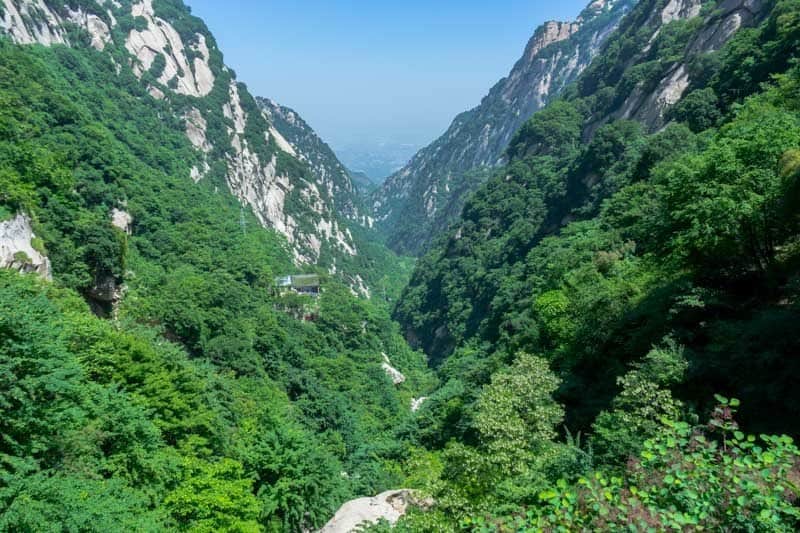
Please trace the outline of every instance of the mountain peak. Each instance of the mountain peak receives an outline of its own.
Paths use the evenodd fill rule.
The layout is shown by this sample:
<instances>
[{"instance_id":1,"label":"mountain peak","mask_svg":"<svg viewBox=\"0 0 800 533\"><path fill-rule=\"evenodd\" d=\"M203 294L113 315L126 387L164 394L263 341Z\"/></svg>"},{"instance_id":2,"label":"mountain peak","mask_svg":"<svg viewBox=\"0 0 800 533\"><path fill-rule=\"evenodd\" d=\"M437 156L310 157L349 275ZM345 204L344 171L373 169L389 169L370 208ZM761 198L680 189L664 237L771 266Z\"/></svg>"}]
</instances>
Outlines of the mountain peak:
<instances>
[{"instance_id":1,"label":"mountain peak","mask_svg":"<svg viewBox=\"0 0 800 533\"><path fill-rule=\"evenodd\" d=\"M330 150L295 112L270 101L257 101L224 63L213 37L203 22L181 3L149 0L104 2L80 2L78 6L43 0L3 0L0 16L0 30L18 44L65 45L75 47L88 46L108 54L116 67L118 76L133 76L150 96L161 101L184 126L186 137L196 151L196 161L190 162L189 178L198 183L204 180L224 184L241 203L251 209L261 224L274 229L286 237L298 263L311 263L335 269L335 259L355 256L359 251L347 224L365 224L367 219L360 215L358 195L346 171Z\"/></svg>"},{"instance_id":2,"label":"mountain peak","mask_svg":"<svg viewBox=\"0 0 800 533\"><path fill-rule=\"evenodd\" d=\"M457 217L466 196L484 182L488 174L487 170L502 163L506 149L515 132L535 112L545 106L550 99L557 95L587 67L628 10L635 4L635 0L598 0L593 2L572 22L548 21L537 28L527 45L522 56L507 77L499 81L477 107L458 116L444 135L416 154L405 167L390 177L373 196L374 216L388 237L388 244L399 252L415 254L421 251Z\"/></svg>"}]
</instances>

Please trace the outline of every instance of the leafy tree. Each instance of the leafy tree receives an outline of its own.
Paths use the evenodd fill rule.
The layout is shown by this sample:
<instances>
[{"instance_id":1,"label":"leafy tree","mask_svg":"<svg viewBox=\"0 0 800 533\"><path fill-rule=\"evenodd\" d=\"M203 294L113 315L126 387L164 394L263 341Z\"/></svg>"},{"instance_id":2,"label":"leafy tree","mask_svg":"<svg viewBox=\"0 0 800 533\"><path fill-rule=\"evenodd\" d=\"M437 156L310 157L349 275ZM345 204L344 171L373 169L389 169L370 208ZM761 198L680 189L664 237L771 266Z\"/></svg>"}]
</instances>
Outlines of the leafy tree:
<instances>
[{"instance_id":1,"label":"leafy tree","mask_svg":"<svg viewBox=\"0 0 800 533\"><path fill-rule=\"evenodd\" d=\"M242 465L228 458L214 463L189 458L184 462L183 471L184 479L176 489L168 494L164 502L166 508L177 523L181 524L181 529L200 532L226 531L235 532L257 532L261 530L257 521L259 514L259 505L251 490L252 481L245 476Z\"/></svg>"},{"instance_id":2,"label":"leafy tree","mask_svg":"<svg viewBox=\"0 0 800 533\"><path fill-rule=\"evenodd\" d=\"M675 120L686 123L692 131L696 133L715 127L722 117L722 114L719 109L717 103L717 97L712 88L708 88L696 90L690 93L685 97L670 111L671 115Z\"/></svg>"},{"instance_id":3,"label":"leafy tree","mask_svg":"<svg viewBox=\"0 0 800 533\"><path fill-rule=\"evenodd\" d=\"M739 112L737 119L722 128L718 137L704 154L685 158L660 169L658 180L665 185L665 200L674 237L672 248L699 268L718 269L733 275L749 269L766 270L774 263L776 248L783 239L783 225L779 217L782 194L778 163L785 152L800 141L800 124L797 117L764 103L753 101Z\"/></svg>"},{"instance_id":4,"label":"leafy tree","mask_svg":"<svg viewBox=\"0 0 800 533\"><path fill-rule=\"evenodd\" d=\"M663 346L655 348L629 372L617 380L622 391L612 401L612 410L600 413L593 426L594 434L591 440L596 457L608 464L621 464L629 457L639 452L646 439L655 437L665 429L662 420L676 420L680 418L682 410L681 402L673 398L669 388L683 381L688 365L683 354L684 349L668 338Z\"/></svg>"},{"instance_id":5,"label":"leafy tree","mask_svg":"<svg viewBox=\"0 0 800 533\"><path fill-rule=\"evenodd\" d=\"M557 477L575 469L577 458L572 451L553 442L557 434L554 428L563 421L563 408L551 398L559 383L543 359L520 353L515 363L508 369L493 376L492 382L484 388L477 403L474 424L478 437L477 448L451 442L444 454L445 463L442 475L449 487L434 495L449 512L461 515L495 505L530 502L535 499L536 492L544 487L550 475Z\"/></svg>"},{"instance_id":6,"label":"leafy tree","mask_svg":"<svg viewBox=\"0 0 800 533\"><path fill-rule=\"evenodd\" d=\"M599 471L592 477L581 479L574 488L562 482L557 489L544 492L540 496L545 505L539 517L520 529L611 529L619 527L690 529L715 529L793 531L800 525L800 512L793 502L800 494L797 482L800 453L790 437L767 435L756 437L737 430L729 431L722 428L730 425L730 414L739 402L720 398L724 404L711 422L718 421L717 415L726 417L728 423L712 426L730 434L724 445L710 435L685 423L665 420L666 429L646 442L638 460L631 462L623 476L610 476Z\"/></svg>"}]
</instances>

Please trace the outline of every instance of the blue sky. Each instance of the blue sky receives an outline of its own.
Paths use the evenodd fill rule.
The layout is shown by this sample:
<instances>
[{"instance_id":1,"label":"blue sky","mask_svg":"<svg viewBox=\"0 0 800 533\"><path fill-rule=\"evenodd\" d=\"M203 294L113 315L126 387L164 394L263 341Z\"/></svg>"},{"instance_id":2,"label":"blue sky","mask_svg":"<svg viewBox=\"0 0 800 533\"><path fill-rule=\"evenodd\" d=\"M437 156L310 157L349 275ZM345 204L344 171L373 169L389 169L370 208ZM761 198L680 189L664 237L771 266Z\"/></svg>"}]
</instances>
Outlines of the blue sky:
<instances>
[{"instance_id":1,"label":"blue sky","mask_svg":"<svg viewBox=\"0 0 800 533\"><path fill-rule=\"evenodd\" d=\"M265 0L186 0L195 14L203 18L216 37L227 63L256 95L269 97L298 111L333 147L384 142L426 145L444 131L457 113L475 106L494 83L509 72L536 27L546 19L573 20L589 0L400 0Z\"/></svg>"}]
</instances>

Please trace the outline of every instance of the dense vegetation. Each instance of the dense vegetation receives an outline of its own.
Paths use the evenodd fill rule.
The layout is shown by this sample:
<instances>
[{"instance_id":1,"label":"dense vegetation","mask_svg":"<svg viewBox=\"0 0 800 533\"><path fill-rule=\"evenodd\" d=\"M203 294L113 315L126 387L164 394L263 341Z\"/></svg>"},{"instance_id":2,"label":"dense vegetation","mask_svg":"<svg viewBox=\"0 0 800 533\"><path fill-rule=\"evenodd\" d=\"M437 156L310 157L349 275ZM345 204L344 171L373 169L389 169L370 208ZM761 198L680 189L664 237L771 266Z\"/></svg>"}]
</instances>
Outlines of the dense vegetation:
<instances>
[{"instance_id":1,"label":"dense vegetation","mask_svg":"<svg viewBox=\"0 0 800 533\"><path fill-rule=\"evenodd\" d=\"M273 294L273 277L294 271L286 240L267 230L212 178L195 185L187 174L196 157L178 119L172 120L165 104L148 96L128 70L117 75L110 55L65 47L18 47L0 38L0 202L3 218L20 211L31 215L42 248L53 262L54 285L0 272L0 404L4 413L0 425L0 530L68 530L295 530L324 523L344 500L399 484L404 443L394 435L410 416L410 398L432 385L421 355L410 351L382 308L353 296L348 288L326 275L315 323L295 320L293 310L309 303ZM396 388L382 370L383 351L408 379ZM111 210L124 209L134 218L131 236L112 225ZM99 315L115 315L114 322L94 317L86 300ZM123 290L127 291L120 304L107 293Z\"/></svg>"},{"instance_id":2,"label":"dense vegetation","mask_svg":"<svg viewBox=\"0 0 800 533\"><path fill-rule=\"evenodd\" d=\"M207 99L154 100L131 72L119 47L102 53L80 47L19 47L0 37L0 221L26 212L39 238L33 244L53 261L53 282L0 270L0 531L301 531L320 526L344 500L403 486L434 496L432 509L413 511L399 525L400 531L675 530L796 531L800 526L800 453L792 438L800 435L800 338L800 33L800 0L778 0L765 4L762 17L714 54L686 50L686 43L719 13L713 1L704 4L704 18L652 26L666 0L642 0L576 85L523 126L508 149L509 162L467 201L458 224L419 263L391 321L385 307L403 283L406 263L396 261L365 227L352 229L366 251L342 267L371 281L374 300L356 298L341 278L309 266L324 280L320 299L277 292L273 277L295 271L288 243L227 194L222 158L198 184L188 176L201 155L191 147L176 109L202 102L215 110L208 127L216 149L224 149L226 77ZM632 90L649 90L679 62L694 72L687 95L669 111L664 129L613 117ZM178 1L161 1L155 6L189 41L200 26ZM276 147L262 135L266 122L249 132L254 149L272 154ZM395 386L382 367L384 352L407 379ZM131 214L129 233L111 224L114 209ZM299 160L284 159L300 176L311 172ZM412 398L430 396L415 414L409 408ZM140 23L120 17L117 33Z\"/></svg>"},{"instance_id":3,"label":"dense vegetation","mask_svg":"<svg viewBox=\"0 0 800 533\"><path fill-rule=\"evenodd\" d=\"M800 436L800 405L797 325L800 321L800 222L798 196L800 133L800 69L796 65L800 31L800 2L784 0L768 4L757 27L742 30L719 52L698 55L683 51L704 20L676 21L663 28L647 48L645 22L664 2L642 2L570 92L537 114L520 130L508 151L512 161L466 202L460 221L419 264L395 312L410 341L430 354L443 385L421 409L417 437L440 465L427 483L440 505L435 512L410 518L408 528L439 530L461 527L488 529L608 530L616 527L793 531L800 525L797 506L800 456L789 437L750 437L740 431L731 413L750 431ZM633 87L651 88L678 60L699 71L685 97L670 113L672 124L652 135L640 122L612 118ZM715 393L736 396L740 400L715 399ZM712 2L704 11L716 17Z\"/></svg>"}]
</instances>

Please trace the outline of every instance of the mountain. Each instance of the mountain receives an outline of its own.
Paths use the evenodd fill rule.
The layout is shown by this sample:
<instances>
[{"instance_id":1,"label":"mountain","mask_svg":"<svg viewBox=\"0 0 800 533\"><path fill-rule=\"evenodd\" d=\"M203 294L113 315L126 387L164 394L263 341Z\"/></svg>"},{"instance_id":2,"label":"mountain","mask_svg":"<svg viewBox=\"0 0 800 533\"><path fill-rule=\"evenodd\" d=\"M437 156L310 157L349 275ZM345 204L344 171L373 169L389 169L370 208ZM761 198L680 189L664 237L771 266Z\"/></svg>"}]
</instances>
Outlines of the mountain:
<instances>
[{"instance_id":1,"label":"mountain","mask_svg":"<svg viewBox=\"0 0 800 533\"><path fill-rule=\"evenodd\" d=\"M286 237L299 263L318 263L321 257L328 257L326 266L331 266L331 257L355 256L358 252L347 223L359 219L356 194L351 181L329 149L303 123L299 127L307 132L294 140L305 145L300 155L284 135L295 135L296 129L286 118L293 117L301 122L296 113L257 101L224 63L213 37L201 20L195 17L180 2L145 0L138 2L69 2L21 0L5 0L0 27L15 43L90 47L109 55L121 69L130 68L137 79L174 119L184 121L186 134L196 150L189 176L196 182L204 180L225 186L245 205L251 209L263 226L274 228Z\"/></svg>"},{"instance_id":2,"label":"mountain","mask_svg":"<svg viewBox=\"0 0 800 533\"><path fill-rule=\"evenodd\" d=\"M503 163L506 149L513 135L530 116L563 91L590 63L627 12L636 4L634 0L598 0L591 3L574 22L549 22L538 28L529 42L522 57L515 65L508 76L495 85L479 106L456 117L449 129L438 139L420 151L400 170L389 177L379 191L373 194L374 215L379 227L386 233L388 245L398 252L417 255L422 251L457 218L467 196L487 180L490 169Z\"/></svg>"},{"instance_id":3,"label":"mountain","mask_svg":"<svg viewBox=\"0 0 800 533\"><path fill-rule=\"evenodd\" d=\"M338 213L350 220L356 220L363 224L366 220L366 216L361 214L364 210L362 206L357 204L358 194L350 174L338 159L332 150L296 112L269 99L257 98L260 107L283 140L288 141L287 150L309 166L315 177L315 181L325 187L333 200Z\"/></svg>"},{"instance_id":4,"label":"mountain","mask_svg":"<svg viewBox=\"0 0 800 533\"><path fill-rule=\"evenodd\" d=\"M695 0L647 0L626 16L601 53L584 71L564 98L555 100L522 126L510 143L507 153L510 159L466 204L461 218L456 221L434 253L427 254L410 285L407 296L418 290L432 291L426 298L434 321L421 323L406 316L403 304L398 308L400 321L408 326L408 337L436 359L449 354L464 335L471 336L490 309L500 281L473 283L472 296L460 295L470 301L469 319L442 312L449 306L442 278L464 277L458 284L466 284L465 279L493 268L512 268L509 256L499 255L502 242L515 246L514 261L524 259L525 250L536 245L543 237L557 233L568 223L599 211L601 204L617 186L614 182L621 166L628 164L625 150L637 142L638 135L659 132L671 118L678 116L701 127L714 124L715 103L703 97L715 66L699 70L697 66L720 61L717 52L742 28L755 24L768 9L762 2L747 0L727 0L718 3ZM472 264L467 272L449 263L488 251L480 269ZM481 250L462 249L466 240L481 240ZM513 224L526 227L522 234L515 234ZM728 82L720 77L717 82L721 87ZM431 269L430 260L441 263Z\"/></svg>"},{"instance_id":5,"label":"mountain","mask_svg":"<svg viewBox=\"0 0 800 533\"><path fill-rule=\"evenodd\" d=\"M800 0L639 0L573 84L525 121L509 141L504 162L479 180L457 219L418 261L392 255L361 219L346 170L295 112L252 97L223 64L212 37L179 0L142 2L3 0L0 18L11 36L0 35L0 474L0 531L349 531L365 520L386 520L398 531L800 531L800 390L800 12ZM255 162L272 161L287 185L277 221L297 221L291 232L241 200L272 188ZM337 243L328 208L359 251L351 256ZM320 239L316 266L302 263L317 247L297 235Z\"/></svg>"},{"instance_id":6,"label":"mountain","mask_svg":"<svg viewBox=\"0 0 800 533\"><path fill-rule=\"evenodd\" d=\"M414 402L434 385L422 354L408 348L384 307L407 278L396 271L410 267L391 255L354 219L358 205L346 172L300 119L284 108L263 109L225 64L211 34L180 0L97 2L90 0L56 2L3 0L0 7L0 374L4 376L0 388L0 531L309 531L324 525L345 500L399 486L404 443L395 437L412 420ZM276 281L287 276L315 285L311 295ZM367 299L371 289L384 298Z\"/></svg>"},{"instance_id":7,"label":"mountain","mask_svg":"<svg viewBox=\"0 0 800 533\"><path fill-rule=\"evenodd\" d=\"M350 170L349 173L353 182L362 194L362 195L367 196L376 189L378 185L364 172Z\"/></svg>"},{"instance_id":8,"label":"mountain","mask_svg":"<svg viewBox=\"0 0 800 533\"><path fill-rule=\"evenodd\" d=\"M411 345L423 349L442 384L420 408L419 439L443 461L427 486L439 505L435 512L400 520L411 530L445 530L455 523L502 531L602 531L622 529L751 529L769 515L776 529L798 530L796 492L773 491L775 506L755 504L755 492L771 490L730 463L767 465L777 456L794 473L798 464L800 345L795 331L800 315L800 3L796 0L641 0L625 17L575 84L527 120L509 142L508 161L468 198L458 219L417 262L413 276L393 314Z\"/></svg>"}]
</instances>

